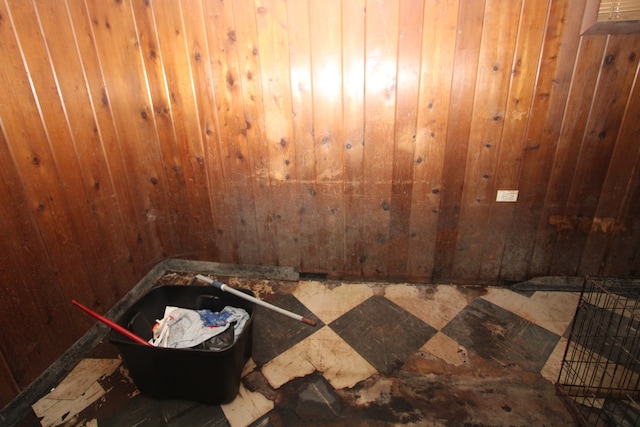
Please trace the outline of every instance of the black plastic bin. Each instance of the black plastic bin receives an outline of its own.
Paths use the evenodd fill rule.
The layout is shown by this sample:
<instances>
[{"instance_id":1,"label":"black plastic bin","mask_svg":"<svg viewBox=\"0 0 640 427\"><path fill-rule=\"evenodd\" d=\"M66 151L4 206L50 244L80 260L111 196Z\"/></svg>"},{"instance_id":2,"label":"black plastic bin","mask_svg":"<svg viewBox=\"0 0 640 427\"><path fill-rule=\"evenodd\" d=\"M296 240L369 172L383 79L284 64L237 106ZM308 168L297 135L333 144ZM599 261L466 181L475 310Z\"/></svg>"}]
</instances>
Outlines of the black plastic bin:
<instances>
[{"instance_id":1,"label":"black plastic bin","mask_svg":"<svg viewBox=\"0 0 640 427\"><path fill-rule=\"evenodd\" d=\"M142 393L155 399L184 399L209 404L219 404L231 401L238 393L243 367L251 356L253 321L253 303L219 290L212 286L178 285L165 285L152 290L133 305L117 322L146 340L152 337L151 327L157 319L161 319L164 315L165 306L175 306L190 309L209 309L213 311L221 311L226 305L242 308L247 311L250 316L241 335L232 346L221 351L197 349L177 349L146 346L136 343L114 330L110 332L109 341L117 346L133 381ZM252 296L250 291L240 290Z\"/></svg>"}]
</instances>

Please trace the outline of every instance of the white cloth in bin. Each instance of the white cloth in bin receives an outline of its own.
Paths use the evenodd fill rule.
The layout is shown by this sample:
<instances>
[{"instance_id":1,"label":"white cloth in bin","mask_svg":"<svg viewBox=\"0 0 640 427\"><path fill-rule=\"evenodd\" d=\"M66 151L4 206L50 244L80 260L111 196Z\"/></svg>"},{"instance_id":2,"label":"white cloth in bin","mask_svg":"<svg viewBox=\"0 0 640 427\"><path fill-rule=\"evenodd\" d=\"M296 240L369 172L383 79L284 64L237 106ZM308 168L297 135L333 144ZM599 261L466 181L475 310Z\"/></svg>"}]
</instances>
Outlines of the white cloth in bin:
<instances>
[{"instance_id":1,"label":"white cloth in bin","mask_svg":"<svg viewBox=\"0 0 640 427\"><path fill-rule=\"evenodd\" d=\"M249 318L249 314L243 309L229 306L225 306L221 312L213 312L209 310L194 310L170 306L166 306L163 319L158 320L153 330L153 337L149 342L156 347L181 348L187 348L194 347L223 332L229 328L232 322L236 322L234 332L234 343L241 334Z\"/></svg>"}]
</instances>

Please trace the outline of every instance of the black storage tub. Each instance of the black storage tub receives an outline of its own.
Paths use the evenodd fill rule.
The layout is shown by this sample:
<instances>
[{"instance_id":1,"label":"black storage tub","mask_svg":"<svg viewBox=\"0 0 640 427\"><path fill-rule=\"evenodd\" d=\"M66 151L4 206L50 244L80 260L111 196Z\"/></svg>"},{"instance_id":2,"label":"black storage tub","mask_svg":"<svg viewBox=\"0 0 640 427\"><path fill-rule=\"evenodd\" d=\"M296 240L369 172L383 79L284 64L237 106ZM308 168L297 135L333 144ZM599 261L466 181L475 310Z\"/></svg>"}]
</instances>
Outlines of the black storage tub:
<instances>
[{"instance_id":1,"label":"black storage tub","mask_svg":"<svg viewBox=\"0 0 640 427\"><path fill-rule=\"evenodd\" d=\"M155 321L163 317L165 306L175 306L190 309L209 309L213 311L221 311L226 305L242 308L247 311L250 317L241 335L232 346L221 351L194 349L176 349L146 346L136 343L114 330L110 332L109 341L117 346L133 381L142 393L155 399L183 399L209 404L218 404L230 402L238 393L243 367L251 356L254 304L236 296L221 291L212 286L182 285L165 285L153 289L139 300L116 322L148 341L152 335L151 328ZM253 296L252 292L240 289L244 293Z\"/></svg>"}]
</instances>

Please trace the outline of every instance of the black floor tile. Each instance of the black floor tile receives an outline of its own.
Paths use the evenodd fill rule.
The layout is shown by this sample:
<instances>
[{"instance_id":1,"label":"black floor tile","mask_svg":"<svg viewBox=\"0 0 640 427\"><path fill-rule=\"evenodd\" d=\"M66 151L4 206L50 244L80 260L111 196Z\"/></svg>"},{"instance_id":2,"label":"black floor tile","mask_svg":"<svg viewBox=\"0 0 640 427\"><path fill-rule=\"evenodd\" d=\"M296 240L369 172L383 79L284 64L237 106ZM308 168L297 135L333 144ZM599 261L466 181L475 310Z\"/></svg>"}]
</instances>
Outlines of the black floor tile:
<instances>
[{"instance_id":1,"label":"black floor tile","mask_svg":"<svg viewBox=\"0 0 640 427\"><path fill-rule=\"evenodd\" d=\"M220 406L199 404L190 401L172 400L157 400L141 395L137 395L129 400L127 404L110 417L98 417L98 426L103 427L122 427L126 426L147 427L164 426L181 427L193 426L212 427L228 427L229 424Z\"/></svg>"},{"instance_id":2,"label":"black floor tile","mask_svg":"<svg viewBox=\"0 0 640 427\"><path fill-rule=\"evenodd\" d=\"M274 294L268 302L276 306L311 319L317 322L317 327L310 326L301 322L260 306L256 306L254 312L254 328L252 357L258 366L261 366L309 336L321 328L324 324L297 299L292 294Z\"/></svg>"},{"instance_id":3,"label":"black floor tile","mask_svg":"<svg viewBox=\"0 0 640 427\"><path fill-rule=\"evenodd\" d=\"M326 425L329 421L337 418L341 415L342 407L341 397L320 372L315 372L304 377L293 379L278 389L277 404L272 411L266 415L274 424L252 424L252 426L278 425L289 426Z\"/></svg>"},{"instance_id":4,"label":"black floor tile","mask_svg":"<svg viewBox=\"0 0 640 427\"><path fill-rule=\"evenodd\" d=\"M98 419L98 423L100 427L119 427L123 426L152 427L161 426L165 425L159 405L159 401L154 400L141 395L137 395L130 400L126 406L115 413L112 417L105 419Z\"/></svg>"},{"instance_id":5,"label":"black floor tile","mask_svg":"<svg viewBox=\"0 0 640 427\"><path fill-rule=\"evenodd\" d=\"M226 427L230 426L220 406L210 405L198 405L198 406L173 419L167 423L167 426L172 427L187 427L191 426L206 427Z\"/></svg>"},{"instance_id":6,"label":"black floor tile","mask_svg":"<svg viewBox=\"0 0 640 427\"><path fill-rule=\"evenodd\" d=\"M537 291L531 290L514 290L515 293L519 294L528 298L531 298L536 292Z\"/></svg>"},{"instance_id":7,"label":"black floor tile","mask_svg":"<svg viewBox=\"0 0 640 427\"><path fill-rule=\"evenodd\" d=\"M456 340L460 344L497 366L503 366L516 364L526 371L537 373L541 370L559 340L559 336L487 301L479 298L464 309L442 329L443 333Z\"/></svg>"},{"instance_id":8,"label":"black floor tile","mask_svg":"<svg viewBox=\"0 0 640 427\"><path fill-rule=\"evenodd\" d=\"M373 296L332 322L329 326L375 368L382 373L389 374L401 366L404 362L433 336L437 331L396 304L381 296Z\"/></svg>"}]
</instances>

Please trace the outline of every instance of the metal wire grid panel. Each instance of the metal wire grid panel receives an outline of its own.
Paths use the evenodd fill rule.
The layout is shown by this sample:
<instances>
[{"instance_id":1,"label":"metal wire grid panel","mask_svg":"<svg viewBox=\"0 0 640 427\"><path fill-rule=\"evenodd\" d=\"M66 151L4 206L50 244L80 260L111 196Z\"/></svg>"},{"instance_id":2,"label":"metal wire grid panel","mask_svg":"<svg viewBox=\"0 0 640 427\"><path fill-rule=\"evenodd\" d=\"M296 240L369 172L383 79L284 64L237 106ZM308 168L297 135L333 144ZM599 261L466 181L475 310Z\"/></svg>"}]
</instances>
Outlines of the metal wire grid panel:
<instances>
[{"instance_id":1,"label":"metal wire grid panel","mask_svg":"<svg viewBox=\"0 0 640 427\"><path fill-rule=\"evenodd\" d=\"M588 278L584 281L581 295L572 326L556 386L557 391L582 426L640 426L640 335L638 331L640 324L640 289L634 289L617 279L601 278Z\"/></svg>"}]
</instances>

